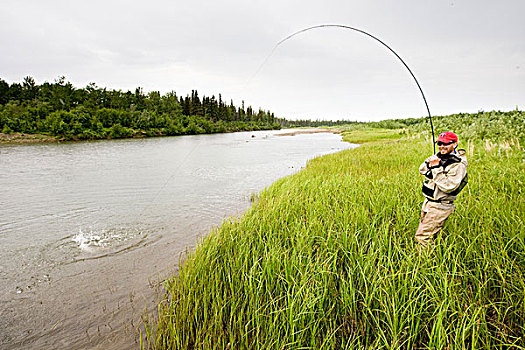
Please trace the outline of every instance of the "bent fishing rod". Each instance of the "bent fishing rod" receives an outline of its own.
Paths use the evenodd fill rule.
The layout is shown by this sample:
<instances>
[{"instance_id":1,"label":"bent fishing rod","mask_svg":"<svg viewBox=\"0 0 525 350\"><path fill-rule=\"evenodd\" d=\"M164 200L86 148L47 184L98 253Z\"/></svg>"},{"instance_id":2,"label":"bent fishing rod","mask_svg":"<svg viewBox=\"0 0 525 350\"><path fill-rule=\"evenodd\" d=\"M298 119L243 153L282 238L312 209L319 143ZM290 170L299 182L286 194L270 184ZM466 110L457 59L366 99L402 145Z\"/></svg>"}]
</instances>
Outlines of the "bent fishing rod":
<instances>
[{"instance_id":1,"label":"bent fishing rod","mask_svg":"<svg viewBox=\"0 0 525 350\"><path fill-rule=\"evenodd\" d=\"M436 153L435 148L435 138L433 125L430 110L426 98L422 89L416 77L412 71L402 58L389 46L384 42L375 36L363 30L353 27L344 25L334 24L323 24L309 27L298 31L286 37L277 43L273 48L269 55L265 59L254 74L249 80L249 81L253 79L266 63L280 45L297 35L311 30L323 28L339 28L346 29L358 32L363 34L379 42L389 50L400 60L411 75L418 87L426 107L431 128L432 136L432 141L434 153Z\"/></svg>"}]
</instances>

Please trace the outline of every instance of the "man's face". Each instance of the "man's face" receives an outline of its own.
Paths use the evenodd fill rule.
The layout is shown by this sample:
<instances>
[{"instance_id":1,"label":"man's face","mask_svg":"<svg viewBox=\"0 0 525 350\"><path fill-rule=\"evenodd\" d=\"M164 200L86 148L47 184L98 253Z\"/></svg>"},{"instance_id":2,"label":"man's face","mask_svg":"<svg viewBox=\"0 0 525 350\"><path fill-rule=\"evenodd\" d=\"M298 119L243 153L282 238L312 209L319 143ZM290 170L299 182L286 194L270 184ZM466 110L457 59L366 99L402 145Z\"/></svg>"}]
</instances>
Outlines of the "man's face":
<instances>
[{"instance_id":1,"label":"man's face","mask_svg":"<svg viewBox=\"0 0 525 350\"><path fill-rule=\"evenodd\" d=\"M440 153L444 155L444 154L448 154L454 151L455 148L457 144L456 142L449 143L447 144L442 142L438 142L438 148Z\"/></svg>"}]
</instances>

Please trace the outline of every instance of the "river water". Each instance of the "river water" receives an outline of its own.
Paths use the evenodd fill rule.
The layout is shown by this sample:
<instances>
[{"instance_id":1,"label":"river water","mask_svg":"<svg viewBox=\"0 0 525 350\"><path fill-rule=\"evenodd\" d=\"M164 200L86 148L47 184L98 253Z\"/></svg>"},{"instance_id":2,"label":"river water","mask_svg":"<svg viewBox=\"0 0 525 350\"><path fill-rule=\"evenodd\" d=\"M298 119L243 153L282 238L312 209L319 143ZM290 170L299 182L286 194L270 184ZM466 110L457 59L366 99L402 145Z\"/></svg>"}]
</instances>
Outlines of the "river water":
<instances>
[{"instance_id":1,"label":"river water","mask_svg":"<svg viewBox=\"0 0 525 350\"><path fill-rule=\"evenodd\" d=\"M145 311L153 311L162 291L162 281L176 273L179 259L187 249L192 249L201 236L230 216L238 216L251 205L250 197L279 178L298 171L311 158L354 146L343 142L338 134L324 133L281 136L286 130L207 135L52 144L18 145L0 145L0 349L138 349L138 334Z\"/></svg>"}]
</instances>

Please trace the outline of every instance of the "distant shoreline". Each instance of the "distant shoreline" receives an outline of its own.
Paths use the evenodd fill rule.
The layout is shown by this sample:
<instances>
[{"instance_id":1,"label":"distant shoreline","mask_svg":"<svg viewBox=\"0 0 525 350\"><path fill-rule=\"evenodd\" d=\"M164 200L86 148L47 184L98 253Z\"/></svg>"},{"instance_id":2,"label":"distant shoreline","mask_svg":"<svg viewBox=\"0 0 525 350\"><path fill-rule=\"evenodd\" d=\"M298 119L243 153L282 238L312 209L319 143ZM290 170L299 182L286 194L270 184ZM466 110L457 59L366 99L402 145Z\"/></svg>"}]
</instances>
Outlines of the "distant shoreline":
<instances>
[{"instance_id":1,"label":"distant shoreline","mask_svg":"<svg viewBox=\"0 0 525 350\"><path fill-rule=\"evenodd\" d=\"M15 132L17 133L0 133L0 145L11 144L19 144L42 143L51 143L53 142L58 143L68 141L68 142L85 141L89 141L91 140L71 139L57 138L52 136L40 134L30 134ZM299 129L296 131L275 134L275 136L293 136L301 134L328 133L333 133L338 134L342 133L342 130L336 129ZM163 135L161 136L136 136L124 138L118 138L121 139L139 138L160 137L170 137L167 135ZM106 138L102 139L95 139L98 140L105 140Z\"/></svg>"},{"instance_id":2,"label":"distant shoreline","mask_svg":"<svg viewBox=\"0 0 525 350\"><path fill-rule=\"evenodd\" d=\"M342 130L336 129L299 129L299 130L291 132L281 133L274 135L277 136L294 136L300 134L304 134L325 133L331 133L338 134L342 133Z\"/></svg>"}]
</instances>

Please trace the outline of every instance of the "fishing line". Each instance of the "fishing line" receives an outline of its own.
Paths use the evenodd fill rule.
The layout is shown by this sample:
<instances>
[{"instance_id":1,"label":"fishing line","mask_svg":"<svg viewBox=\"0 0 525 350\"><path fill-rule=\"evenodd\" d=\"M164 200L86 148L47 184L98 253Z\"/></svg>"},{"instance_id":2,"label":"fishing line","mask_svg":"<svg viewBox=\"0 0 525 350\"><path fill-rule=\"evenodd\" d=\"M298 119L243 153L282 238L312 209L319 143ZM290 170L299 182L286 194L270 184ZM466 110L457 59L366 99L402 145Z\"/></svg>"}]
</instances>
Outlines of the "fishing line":
<instances>
[{"instance_id":1,"label":"fishing line","mask_svg":"<svg viewBox=\"0 0 525 350\"><path fill-rule=\"evenodd\" d=\"M139 203L132 205L132 209L143 208L137 214L134 221L138 222L146 215L148 209L157 205L156 201L162 192L177 174L179 174L180 170L186 163L190 157L201 145L202 141L202 137L190 148L177 163L177 169L168 172L168 176L158 189L152 198L144 203ZM122 252L134 249L140 246L151 244L159 240L163 236L159 235L147 240L148 233L143 231L145 230L139 227L138 232L143 237L137 242L114 251L108 252L98 255L76 258L69 263L72 263L90 260L97 259L122 253ZM64 238L69 240L74 237L83 236L82 228L80 227L80 233L70 235ZM88 244L90 244L91 236L93 236L93 231L87 236ZM103 229L101 235L105 234L105 232L111 233L111 230ZM74 241L80 246L82 245L73 238ZM99 229L94 233L98 235ZM130 230L126 229L126 233ZM109 238L113 238L112 234Z\"/></svg>"},{"instance_id":2,"label":"fishing line","mask_svg":"<svg viewBox=\"0 0 525 350\"><path fill-rule=\"evenodd\" d=\"M193 147L182 159L178 164L179 168L171 173L171 174L164 183L159 189L151 201L146 205L144 209L140 214L144 213L145 209L149 207L154 204L157 198L167 185L172 179L174 177L178 174L181 168L186 162L190 155L192 155L195 150L199 147L202 141L201 137L198 142Z\"/></svg>"},{"instance_id":3,"label":"fishing line","mask_svg":"<svg viewBox=\"0 0 525 350\"><path fill-rule=\"evenodd\" d=\"M433 148L435 154L435 138L433 125L430 110L426 98L420 85L416 77L412 71L402 58L389 46L384 42L375 36L363 30L357 28L344 25L334 24L324 24L320 25L317 25L306 28L293 33L283 39L276 44L268 55L261 64L256 71L250 78L247 82L246 85L258 74L274 53L278 47L295 36L300 34L314 29L327 28L339 28L346 29L358 32L368 36L368 37L372 38L380 43L393 53L403 64L409 72L413 78L418 87L426 107L431 128Z\"/></svg>"}]
</instances>

